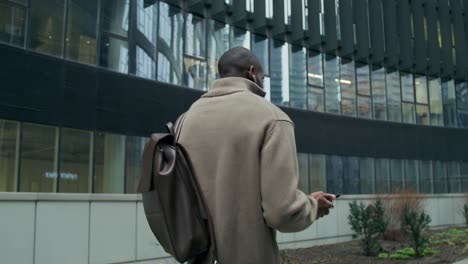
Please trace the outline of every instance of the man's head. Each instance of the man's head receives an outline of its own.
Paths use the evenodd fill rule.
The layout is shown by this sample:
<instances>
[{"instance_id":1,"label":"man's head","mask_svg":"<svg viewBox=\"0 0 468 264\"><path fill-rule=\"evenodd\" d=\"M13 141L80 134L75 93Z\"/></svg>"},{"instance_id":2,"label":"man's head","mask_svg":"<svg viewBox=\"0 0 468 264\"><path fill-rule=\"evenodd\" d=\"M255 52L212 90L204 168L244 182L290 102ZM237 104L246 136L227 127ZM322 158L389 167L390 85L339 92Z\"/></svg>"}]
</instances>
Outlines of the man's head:
<instances>
[{"instance_id":1,"label":"man's head","mask_svg":"<svg viewBox=\"0 0 468 264\"><path fill-rule=\"evenodd\" d=\"M222 55L218 63L218 70L221 78L230 77L239 77L246 78L254 82L258 85L263 88L263 79L264 77L263 68L259 60L254 53L247 49L242 47L236 47L229 50Z\"/></svg>"}]
</instances>

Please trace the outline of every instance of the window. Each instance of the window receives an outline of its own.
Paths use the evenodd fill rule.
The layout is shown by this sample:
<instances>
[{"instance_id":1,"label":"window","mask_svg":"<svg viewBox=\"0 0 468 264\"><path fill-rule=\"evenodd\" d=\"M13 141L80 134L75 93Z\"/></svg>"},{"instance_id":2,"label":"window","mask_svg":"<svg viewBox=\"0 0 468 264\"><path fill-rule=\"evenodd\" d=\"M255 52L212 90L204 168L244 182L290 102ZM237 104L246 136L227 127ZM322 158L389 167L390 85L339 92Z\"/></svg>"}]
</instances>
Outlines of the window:
<instances>
[{"instance_id":1,"label":"window","mask_svg":"<svg viewBox=\"0 0 468 264\"><path fill-rule=\"evenodd\" d=\"M184 82L187 87L194 88L200 90L207 90L206 83L206 62L201 60L196 59L189 57L184 57Z\"/></svg>"},{"instance_id":2,"label":"window","mask_svg":"<svg viewBox=\"0 0 468 264\"><path fill-rule=\"evenodd\" d=\"M400 76L403 103L402 104L402 119L404 123L416 123L416 114L414 90L414 81L412 73L406 73L402 72Z\"/></svg>"},{"instance_id":3,"label":"window","mask_svg":"<svg viewBox=\"0 0 468 264\"><path fill-rule=\"evenodd\" d=\"M24 8L16 6L10 5L6 3L0 2L0 42L3 42L19 46L24 46L25 36L26 13Z\"/></svg>"},{"instance_id":4,"label":"window","mask_svg":"<svg viewBox=\"0 0 468 264\"><path fill-rule=\"evenodd\" d=\"M339 156L327 156L326 168L327 174L327 192L330 193L343 193L343 158Z\"/></svg>"},{"instance_id":5,"label":"window","mask_svg":"<svg viewBox=\"0 0 468 264\"><path fill-rule=\"evenodd\" d=\"M358 117L363 118L371 119L372 117L371 98L366 96L358 96L357 99L358 113Z\"/></svg>"},{"instance_id":6,"label":"window","mask_svg":"<svg viewBox=\"0 0 468 264\"><path fill-rule=\"evenodd\" d=\"M246 11L251 12L249 13L254 13L254 0L246 0Z\"/></svg>"},{"instance_id":7,"label":"window","mask_svg":"<svg viewBox=\"0 0 468 264\"><path fill-rule=\"evenodd\" d=\"M413 75L410 73L403 73L402 71L400 78L401 78L401 82L402 96L403 101L413 103L415 102L414 91L413 79Z\"/></svg>"},{"instance_id":8,"label":"window","mask_svg":"<svg viewBox=\"0 0 468 264\"><path fill-rule=\"evenodd\" d=\"M126 176L125 189L125 193L136 193L140 178L143 172L143 162L142 158L144 147L147 141L146 138L131 136L126 136L125 159L125 168Z\"/></svg>"},{"instance_id":9,"label":"window","mask_svg":"<svg viewBox=\"0 0 468 264\"><path fill-rule=\"evenodd\" d=\"M137 76L149 79L155 79L155 63L153 59L151 57L144 49L139 46L137 46L136 59L136 74Z\"/></svg>"},{"instance_id":10,"label":"window","mask_svg":"<svg viewBox=\"0 0 468 264\"><path fill-rule=\"evenodd\" d=\"M386 81L387 94L388 114L388 121L401 122L402 120L402 109L401 100L400 79L399 72L395 70L387 70Z\"/></svg>"},{"instance_id":11,"label":"window","mask_svg":"<svg viewBox=\"0 0 468 264\"><path fill-rule=\"evenodd\" d=\"M224 24L216 22L212 20L208 20L208 88L210 88L213 82L219 77L218 68L218 62L220 58L229 48L229 25ZM254 47L258 47L255 44ZM265 50L268 52L268 49ZM258 54L255 55L259 56Z\"/></svg>"},{"instance_id":12,"label":"window","mask_svg":"<svg viewBox=\"0 0 468 264\"><path fill-rule=\"evenodd\" d=\"M94 177L95 181L94 192L99 193L123 193L124 191L125 158L125 136L121 135L96 132L94 139Z\"/></svg>"},{"instance_id":13,"label":"window","mask_svg":"<svg viewBox=\"0 0 468 264\"><path fill-rule=\"evenodd\" d=\"M184 83L186 86L200 90L206 90L206 50L205 21L203 18L188 14L186 21L185 47L184 66Z\"/></svg>"},{"instance_id":14,"label":"window","mask_svg":"<svg viewBox=\"0 0 468 264\"><path fill-rule=\"evenodd\" d=\"M375 189L376 187L375 192L378 194L389 193L390 191L390 179L389 164L389 160L387 159L375 159Z\"/></svg>"},{"instance_id":15,"label":"window","mask_svg":"<svg viewBox=\"0 0 468 264\"><path fill-rule=\"evenodd\" d=\"M290 67L289 74L290 103L290 107L307 110L307 83L306 54L306 49L301 47L290 45L289 63Z\"/></svg>"},{"instance_id":16,"label":"window","mask_svg":"<svg viewBox=\"0 0 468 264\"><path fill-rule=\"evenodd\" d=\"M324 62L324 72L325 102L325 111L329 113L340 114L341 106L341 101L339 77L339 65L340 61L339 57L336 57L327 55Z\"/></svg>"},{"instance_id":17,"label":"window","mask_svg":"<svg viewBox=\"0 0 468 264\"><path fill-rule=\"evenodd\" d=\"M119 72L128 73L129 69L129 51L127 38L128 36L129 10L129 0L123 0L113 1L109 0L103 0L101 3L101 9L102 31L100 53L100 65Z\"/></svg>"},{"instance_id":18,"label":"window","mask_svg":"<svg viewBox=\"0 0 468 264\"><path fill-rule=\"evenodd\" d=\"M0 120L0 192L13 192L17 190L18 168L17 170L18 162L19 148L19 144L20 126L18 122L5 120Z\"/></svg>"},{"instance_id":19,"label":"window","mask_svg":"<svg viewBox=\"0 0 468 264\"><path fill-rule=\"evenodd\" d=\"M38 52L45 53L56 56L62 56L63 43L64 37L64 31L65 1L63 0L31 0L30 13L30 22L28 48Z\"/></svg>"},{"instance_id":20,"label":"window","mask_svg":"<svg viewBox=\"0 0 468 264\"><path fill-rule=\"evenodd\" d=\"M22 123L22 136L20 168L20 192L56 192L57 180L58 133L58 128L48 126L29 123Z\"/></svg>"},{"instance_id":21,"label":"window","mask_svg":"<svg viewBox=\"0 0 468 264\"><path fill-rule=\"evenodd\" d=\"M310 154L309 157L310 171L309 178L310 176L309 184L310 182L309 191L310 193L318 191L324 191L324 193L327 189L326 182L327 184L326 175L327 177L326 168L326 157L325 155L315 154Z\"/></svg>"},{"instance_id":22,"label":"window","mask_svg":"<svg viewBox=\"0 0 468 264\"><path fill-rule=\"evenodd\" d=\"M447 166L448 190L451 193L460 193L462 189L461 175L460 170L460 165L458 161L449 161L451 162L447 162Z\"/></svg>"},{"instance_id":23,"label":"window","mask_svg":"<svg viewBox=\"0 0 468 264\"><path fill-rule=\"evenodd\" d=\"M444 125L447 127L457 127L457 116L456 101L455 84L453 80L449 80L451 81L443 81L442 84L442 91L443 111L443 115Z\"/></svg>"},{"instance_id":24,"label":"window","mask_svg":"<svg viewBox=\"0 0 468 264\"><path fill-rule=\"evenodd\" d=\"M284 17L284 23L287 24L291 24L291 0L284 0L284 12L285 10Z\"/></svg>"},{"instance_id":25,"label":"window","mask_svg":"<svg viewBox=\"0 0 468 264\"><path fill-rule=\"evenodd\" d=\"M323 70L322 57L322 53L309 50L308 55L308 84L316 86L323 87Z\"/></svg>"},{"instance_id":26,"label":"window","mask_svg":"<svg viewBox=\"0 0 468 264\"><path fill-rule=\"evenodd\" d=\"M386 120L387 118L386 100L385 83L385 69L382 67L377 67L373 66L372 71L372 91L373 113L373 118L380 120Z\"/></svg>"},{"instance_id":27,"label":"window","mask_svg":"<svg viewBox=\"0 0 468 264\"><path fill-rule=\"evenodd\" d=\"M370 69L368 65L360 64L356 63L357 87L358 96L357 98L358 114L357 112L358 117L372 119L372 109L371 105L372 103L370 95L371 95L370 88Z\"/></svg>"},{"instance_id":28,"label":"window","mask_svg":"<svg viewBox=\"0 0 468 264\"><path fill-rule=\"evenodd\" d=\"M418 161L416 160L405 160L405 189L408 191L419 192L419 176L420 174L422 178L424 173L426 176L428 172L432 173L431 169L427 169L428 164L430 167L430 162L425 164L425 161L419 161L419 169L418 166Z\"/></svg>"},{"instance_id":29,"label":"window","mask_svg":"<svg viewBox=\"0 0 468 264\"><path fill-rule=\"evenodd\" d=\"M270 71L271 83L270 81L271 90L270 92L271 102L278 105L289 106L289 74L288 55L289 53L288 48L288 44L281 41L274 40L269 42L271 45L270 50L271 66Z\"/></svg>"},{"instance_id":30,"label":"window","mask_svg":"<svg viewBox=\"0 0 468 264\"><path fill-rule=\"evenodd\" d=\"M159 11L159 33L157 70L158 72L157 76L160 81L177 85L182 85L182 79L183 71L182 67L183 63L183 35L184 19L182 11L179 9L162 2L160 2Z\"/></svg>"},{"instance_id":31,"label":"window","mask_svg":"<svg viewBox=\"0 0 468 264\"><path fill-rule=\"evenodd\" d=\"M418 124L429 125L430 123L430 119L429 108L427 105L423 105L417 104L416 107L416 123Z\"/></svg>"},{"instance_id":32,"label":"window","mask_svg":"<svg viewBox=\"0 0 468 264\"><path fill-rule=\"evenodd\" d=\"M185 50L185 54L190 55L196 57L205 57L206 50L205 39L205 20L201 17L195 16L189 13L186 20Z\"/></svg>"},{"instance_id":33,"label":"window","mask_svg":"<svg viewBox=\"0 0 468 264\"><path fill-rule=\"evenodd\" d=\"M419 191L422 193L434 193L433 175L432 162L433 161L425 160L423 161L419 161L420 187Z\"/></svg>"},{"instance_id":34,"label":"window","mask_svg":"<svg viewBox=\"0 0 468 264\"><path fill-rule=\"evenodd\" d=\"M364 194L374 194L375 192L375 178L374 174L375 170L374 163L374 159L372 158L359 158L360 172L360 185L361 193Z\"/></svg>"},{"instance_id":35,"label":"window","mask_svg":"<svg viewBox=\"0 0 468 264\"><path fill-rule=\"evenodd\" d=\"M359 159L356 157L347 157L343 158L343 194L359 194L360 192L359 163Z\"/></svg>"},{"instance_id":36,"label":"window","mask_svg":"<svg viewBox=\"0 0 468 264\"><path fill-rule=\"evenodd\" d=\"M467 191L468 193L468 162L465 161L460 163L460 170L462 182L462 186L463 186L462 192L466 193Z\"/></svg>"},{"instance_id":37,"label":"window","mask_svg":"<svg viewBox=\"0 0 468 264\"><path fill-rule=\"evenodd\" d=\"M416 123L415 110L415 104L413 103L409 103L403 102L402 105L403 123Z\"/></svg>"},{"instance_id":38,"label":"window","mask_svg":"<svg viewBox=\"0 0 468 264\"><path fill-rule=\"evenodd\" d=\"M128 44L126 40L121 40L120 38L116 38L109 36L102 36L100 60L100 65L113 70L124 73L128 73L128 62L129 58L128 51Z\"/></svg>"},{"instance_id":39,"label":"window","mask_svg":"<svg viewBox=\"0 0 468 264\"><path fill-rule=\"evenodd\" d=\"M434 193L446 193L448 192L447 179L447 172L446 163L442 161L433 161L433 166L434 174L433 172L434 188Z\"/></svg>"},{"instance_id":40,"label":"window","mask_svg":"<svg viewBox=\"0 0 468 264\"><path fill-rule=\"evenodd\" d=\"M370 70L369 65L360 64L356 63L357 84L357 90L359 95L371 96L370 89Z\"/></svg>"},{"instance_id":41,"label":"window","mask_svg":"<svg viewBox=\"0 0 468 264\"><path fill-rule=\"evenodd\" d=\"M270 77L266 77L265 75L263 82L263 90L264 90L266 94L265 95L265 99L269 101L271 101L271 90L270 81Z\"/></svg>"},{"instance_id":42,"label":"window","mask_svg":"<svg viewBox=\"0 0 468 264\"><path fill-rule=\"evenodd\" d=\"M250 49L250 32L239 28L231 27L230 42L230 46L231 48L236 47L243 47L249 49Z\"/></svg>"},{"instance_id":43,"label":"window","mask_svg":"<svg viewBox=\"0 0 468 264\"><path fill-rule=\"evenodd\" d=\"M60 150L59 154L60 160L60 167L59 192L76 193L87 193L91 192L92 188L92 140L91 142L92 134L93 133L86 131L68 128L61 128L60 131L61 138L60 139Z\"/></svg>"},{"instance_id":44,"label":"window","mask_svg":"<svg viewBox=\"0 0 468 264\"><path fill-rule=\"evenodd\" d=\"M157 3L151 4L145 4L146 1L142 0L138 0L137 5L137 27L138 31L142 33L146 38L149 42L155 46L157 42L157 30L158 22Z\"/></svg>"},{"instance_id":45,"label":"window","mask_svg":"<svg viewBox=\"0 0 468 264\"><path fill-rule=\"evenodd\" d=\"M340 68L340 81L339 79L341 90L341 109L343 115L352 116L356 116L356 97L355 74L355 68L354 61L349 61L342 58Z\"/></svg>"},{"instance_id":46,"label":"window","mask_svg":"<svg viewBox=\"0 0 468 264\"><path fill-rule=\"evenodd\" d=\"M324 90L321 88L317 88L309 86L308 91L308 110L310 110L320 112L324 112Z\"/></svg>"},{"instance_id":47,"label":"window","mask_svg":"<svg viewBox=\"0 0 468 264\"><path fill-rule=\"evenodd\" d=\"M391 159L390 162L391 180L390 184L390 188L392 193L397 193L403 190L404 186L404 176L405 174L404 161L399 159Z\"/></svg>"},{"instance_id":48,"label":"window","mask_svg":"<svg viewBox=\"0 0 468 264\"><path fill-rule=\"evenodd\" d=\"M305 193L307 194L311 193L309 191L309 158L307 153L299 153L297 154L299 169L299 183L298 188Z\"/></svg>"},{"instance_id":49,"label":"window","mask_svg":"<svg viewBox=\"0 0 468 264\"><path fill-rule=\"evenodd\" d=\"M272 19L273 17L273 0L265 0L265 6L266 18L268 18Z\"/></svg>"},{"instance_id":50,"label":"window","mask_svg":"<svg viewBox=\"0 0 468 264\"><path fill-rule=\"evenodd\" d=\"M126 37L128 36L129 22L129 9L130 7L129 0L102 0L101 12L102 26L105 32L108 32L119 36Z\"/></svg>"},{"instance_id":51,"label":"window","mask_svg":"<svg viewBox=\"0 0 468 264\"><path fill-rule=\"evenodd\" d=\"M459 127L461 127L468 128L468 83L464 82L460 83L456 83L456 94L457 116L457 122Z\"/></svg>"},{"instance_id":52,"label":"window","mask_svg":"<svg viewBox=\"0 0 468 264\"><path fill-rule=\"evenodd\" d=\"M430 116L431 124L434 125L438 126L442 126L444 125L443 116L443 109L442 96L441 83L440 78L432 79L430 77L429 82L429 87L430 109Z\"/></svg>"},{"instance_id":53,"label":"window","mask_svg":"<svg viewBox=\"0 0 468 264\"><path fill-rule=\"evenodd\" d=\"M83 1L79 0L70 0L68 4L67 27L65 43L66 45L66 58L88 64L96 64L96 58L97 18L98 2L93 0L87 0Z\"/></svg>"},{"instance_id":54,"label":"window","mask_svg":"<svg viewBox=\"0 0 468 264\"><path fill-rule=\"evenodd\" d=\"M415 75L415 82L416 98L416 102L420 104L428 104L427 84L426 76L421 76Z\"/></svg>"},{"instance_id":55,"label":"window","mask_svg":"<svg viewBox=\"0 0 468 264\"><path fill-rule=\"evenodd\" d=\"M268 76L269 74L269 39L265 37L258 35L252 35L252 51L257 57L260 61L263 67L264 74Z\"/></svg>"}]
</instances>

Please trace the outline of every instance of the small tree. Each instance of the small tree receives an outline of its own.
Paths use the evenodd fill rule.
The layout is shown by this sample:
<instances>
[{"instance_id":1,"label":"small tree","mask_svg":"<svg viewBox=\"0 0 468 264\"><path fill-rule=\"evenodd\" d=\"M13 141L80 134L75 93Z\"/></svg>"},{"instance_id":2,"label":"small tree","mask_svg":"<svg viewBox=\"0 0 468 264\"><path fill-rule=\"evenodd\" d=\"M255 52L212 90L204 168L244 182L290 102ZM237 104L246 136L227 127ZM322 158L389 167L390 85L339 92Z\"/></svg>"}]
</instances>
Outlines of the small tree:
<instances>
[{"instance_id":1,"label":"small tree","mask_svg":"<svg viewBox=\"0 0 468 264\"><path fill-rule=\"evenodd\" d=\"M416 256L423 256L423 252L427 244L428 240L427 238L423 236L423 232L428 225L431 221L431 217L423 211L419 212L405 208L403 218L403 222L405 226L410 233L414 243L415 247Z\"/></svg>"},{"instance_id":2,"label":"small tree","mask_svg":"<svg viewBox=\"0 0 468 264\"><path fill-rule=\"evenodd\" d=\"M378 240L380 236L384 233L387 227L387 223L384 219L384 209L380 200L377 200L375 205L370 205L366 207L362 202L358 205L356 200L349 204L350 208L350 214L348 218L351 228L356 234L353 235L354 239L358 237L362 239L364 251L367 256L376 255L380 250L381 246Z\"/></svg>"}]
</instances>

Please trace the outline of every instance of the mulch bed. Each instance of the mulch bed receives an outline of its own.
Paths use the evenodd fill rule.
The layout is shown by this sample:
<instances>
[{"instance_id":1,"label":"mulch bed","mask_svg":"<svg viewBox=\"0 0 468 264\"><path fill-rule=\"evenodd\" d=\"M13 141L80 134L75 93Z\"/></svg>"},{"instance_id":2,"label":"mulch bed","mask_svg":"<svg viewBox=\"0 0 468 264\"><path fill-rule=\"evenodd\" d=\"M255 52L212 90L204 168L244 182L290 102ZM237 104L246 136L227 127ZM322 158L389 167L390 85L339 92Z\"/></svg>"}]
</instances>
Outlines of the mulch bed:
<instances>
[{"instance_id":1,"label":"mulch bed","mask_svg":"<svg viewBox=\"0 0 468 264\"><path fill-rule=\"evenodd\" d=\"M463 259L468 258L468 252L464 252L464 246L448 245L443 245L433 246L430 248L437 250L438 254L426 256L421 258L415 258L407 260L381 259L374 257L369 257L364 255L361 245L361 241L356 240L347 242L301 249L282 250L282 254L283 264L320 264L324 263L337 264L355 264L378 263L426 263L431 264L448 263L452 263ZM409 240L399 242L383 240L381 242L383 251L394 251L411 245ZM428 231L426 235L430 235L436 232L444 231L449 229Z\"/></svg>"}]
</instances>

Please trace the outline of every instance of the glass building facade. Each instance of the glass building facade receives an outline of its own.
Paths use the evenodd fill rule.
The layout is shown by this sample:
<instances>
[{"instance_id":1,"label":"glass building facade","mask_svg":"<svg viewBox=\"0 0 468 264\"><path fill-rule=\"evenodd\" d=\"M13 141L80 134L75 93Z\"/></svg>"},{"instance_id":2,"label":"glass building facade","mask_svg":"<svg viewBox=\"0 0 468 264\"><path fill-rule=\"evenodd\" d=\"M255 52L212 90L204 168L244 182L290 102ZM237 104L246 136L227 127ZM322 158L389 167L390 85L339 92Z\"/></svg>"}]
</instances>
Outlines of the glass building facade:
<instances>
[{"instance_id":1,"label":"glass building facade","mask_svg":"<svg viewBox=\"0 0 468 264\"><path fill-rule=\"evenodd\" d=\"M461 60L452 61L453 72L445 73L441 70L448 62L443 58L437 62L440 71L432 71L430 64L422 70L416 69L419 62L416 58L411 67L404 66L405 58L399 63L391 63L390 57L381 60L375 46L370 47L371 54L361 55L361 28L357 28L352 40L342 26L350 18L340 17L338 0L335 4L336 27L331 32L324 17L323 0L311 5L306 1L286 1L280 5L273 0L257 5L252 1L246 1L244 13L258 14L265 20L264 25L258 26L256 19L236 18L238 10L231 14L224 11L231 1L204 7L204 12L181 7L171 1L123 0L43 0L17 1L0 0L0 45L56 58L65 63L72 63L128 76L130 80L142 80L175 86L189 90L207 91L218 76L217 63L222 54L230 48L240 46L251 49L262 62L265 74L264 87L267 93L266 99L283 108L313 113L326 117L345 116L349 122L364 120L411 127L416 126L468 132L468 66ZM15 120L0 115L0 191L19 192L134 193L142 167L140 158L146 139L144 132L127 133L125 126L118 131L104 131L71 125L50 124L41 121ZM299 145L300 188L307 192L318 190L347 194L386 193L406 189L427 193L468 192L468 159L460 159L404 158L368 154L350 155L311 150L304 152ZM463 27L455 27L453 34L465 39L451 47L457 54L468 48L468 23ZM394 25L385 25L382 35L393 29L401 44L399 55L403 56L404 33ZM295 10L304 10L299 25L294 16ZM314 27L318 27L320 42L314 45ZM296 31L290 29L298 24L303 38L298 41ZM348 41L355 47L351 53L343 53ZM382 49L385 54L390 53L392 45L386 43ZM365 29L368 38L374 38L378 33ZM284 12L283 19L278 20L274 12ZM455 1L451 8L457 7L463 1ZM414 43L414 36L410 36L409 43ZM297 4L306 5L301 8L294 8ZM197 0L188 1L188 7ZM312 16L321 23L312 22ZM418 47L411 47L415 54ZM428 54L427 62L433 60Z\"/></svg>"}]
</instances>

